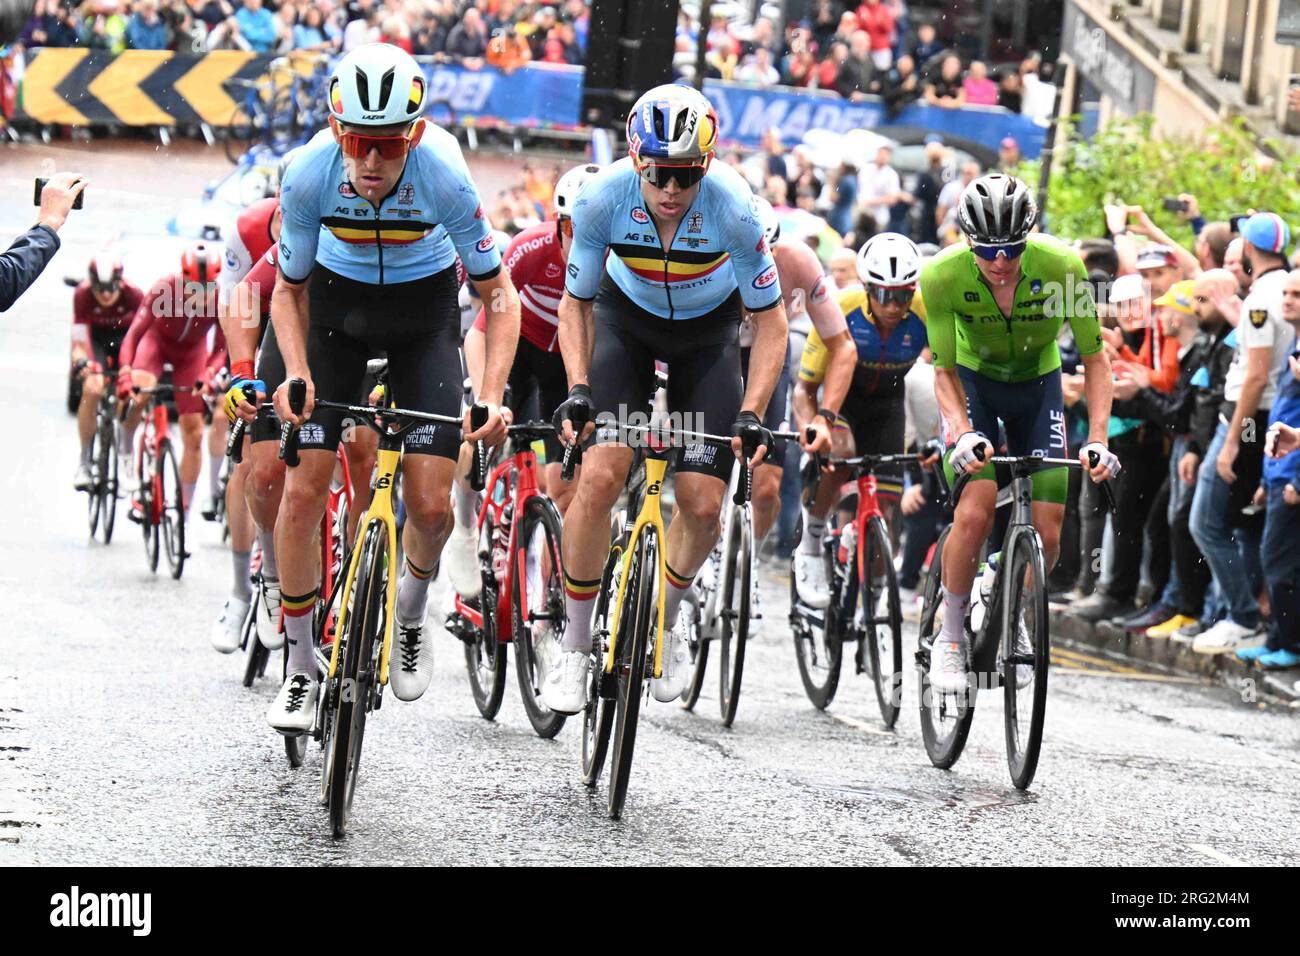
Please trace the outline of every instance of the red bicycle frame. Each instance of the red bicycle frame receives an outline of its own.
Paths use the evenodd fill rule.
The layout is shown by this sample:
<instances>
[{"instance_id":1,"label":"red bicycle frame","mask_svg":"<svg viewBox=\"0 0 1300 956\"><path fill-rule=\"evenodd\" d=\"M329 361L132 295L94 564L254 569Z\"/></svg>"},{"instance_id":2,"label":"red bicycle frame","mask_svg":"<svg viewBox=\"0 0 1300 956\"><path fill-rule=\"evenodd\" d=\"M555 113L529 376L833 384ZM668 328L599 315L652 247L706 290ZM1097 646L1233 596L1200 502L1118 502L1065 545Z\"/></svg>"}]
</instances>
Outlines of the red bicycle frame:
<instances>
[{"instance_id":1,"label":"red bicycle frame","mask_svg":"<svg viewBox=\"0 0 1300 956\"><path fill-rule=\"evenodd\" d=\"M517 541L517 531L529 498L542 497L537 481L537 454L526 445L494 468L485 487L486 491L475 527L481 529L490 510L495 527L500 527L507 506L514 508L506 551L506 564L499 582L495 621L511 621L511 594L516 566L522 568L526 544ZM483 628L483 616L481 611L471 606L456 593L454 612L478 628ZM498 624L498 643L509 643L513 636L513 624L503 627ZM520 607L528 608L527 575L520 575ZM498 504L492 493L500 482L505 482L508 490Z\"/></svg>"},{"instance_id":2,"label":"red bicycle frame","mask_svg":"<svg viewBox=\"0 0 1300 956\"><path fill-rule=\"evenodd\" d=\"M158 464L161 458L162 442L169 434L169 422L167 408L152 395L148 398L152 409L146 415L148 422L138 447L136 471L139 487L143 487L146 479L145 470L145 450L147 442L151 442L151 450L153 464L152 473L147 476L151 488L149 513L144 515L145 520L151 525L161 524L163 515L163 492L161 471Z\"/></svg>"},{"instance_id":3,"label":"red bicycle frame","mask_svg":"<svg viewBox=\"0 0 1300 956\"><path fill-rule=\"evenodd\" d=\"M337 451L338 464L341 470L341 484L337 490L331 488L320 527L321 567L321 584L319 594L327 600L329 609L322 634L322 646L329 646L334 638L334 627L337 615L337 605L331 599L334 588L345 573L347 526L338 529L339 540L345 544L335 552L335 527L340 511L340 502L346 501L348 516L352 513L353 493L347 457L341 445Z\"/></svg>"}]
</instances>

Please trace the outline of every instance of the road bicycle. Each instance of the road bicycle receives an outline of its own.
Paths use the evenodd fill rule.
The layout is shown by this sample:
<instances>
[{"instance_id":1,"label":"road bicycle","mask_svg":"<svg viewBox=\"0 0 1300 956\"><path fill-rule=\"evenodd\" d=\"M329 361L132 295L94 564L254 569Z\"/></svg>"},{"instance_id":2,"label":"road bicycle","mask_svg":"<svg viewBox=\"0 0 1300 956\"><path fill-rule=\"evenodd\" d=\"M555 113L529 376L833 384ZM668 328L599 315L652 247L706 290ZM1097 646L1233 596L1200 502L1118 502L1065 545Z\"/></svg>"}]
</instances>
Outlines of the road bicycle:
<instances>
[{"instance_id":1,"label":"road bicycle","mask_svg":"<svg viewBox=\"0 0 1300 956\"><path fill-rule=\"evenodd\" d=\"M682 697L682 706L689 711L694 709L703 687L711 646L716 643L718 648L719 703L722 726L731 727L736 718L757 581L756 572L757 547L754 538L752 507L752 472L738 460L733 467L723 511L721 536L712 556L713 576L698 575L681 613L688 615L688 641L692 657L692 671L690 681Z\"/></svg>"},{"instance_id":2,"label":"road bicycle","mask_svg":"<svg viewBox=\"0 0 1300 956\"><path fill-rule=\"evenodd\" d=\"M671 449L654 442L642 452L644 483L638 493L629 496L629 507L613 528L611 548L603 572L593 620L593 644L588 695L583 712L583 782L593 787L599 778L612 744L612 754L607 809L610 819L618 819L622 813L630 777L641 702L650 679L661 677L665 650L664 596L666 587L665 536L661 499ZM732 438L682 431L672 434L676 440L713 445L730 453ZM653 439L661 435L660 430L624 424L621 430ZM564 472L571 476L576 461L571 448L565 452ZM756 446L742 449L747 458L754 456ZM774 437L798 438L784 433L773 433ZM631 469L630 480L641 470ZM741 486L748 492L748 479Z\"/></svg>"},{"instance_id":3,"label":"road bicycle","mask_svg":"<svg viewBox=\"0 0 1300 956\"><path fill-rule=\"evenodd\" d=\"M445 627L465 644L465 659L475 703L481 715L490 720L498 713L504 694L508 644L514 643L517 676L524 708L533 729L541 738L553 738L563 726L567 716L550 710L542 701L542 685L558 653L565 620L560 516L555 504L538 490L537 457L530 442L555 434L552 424L538 421L511 425L508 430L513 443L505 459L495 466L484 484L486 490L478 515L478 550L482 588L479 597L467 600L457 594Z\"/></svg>"},{"instance_id":4,"label":"road bicycle","mask_svg":"<svg viewBox=\"0 0 1300 956\"><path fill-rule=\"evenodd\" d=\"M271 60L264 77L256 79L235 78L227 81L229 85L244 91L226 128L225 153L232 164L245 165L264 148L277 158L305 141L326 125L328 115L325 94L329 73L329 59L323 56L299 53Z\"/></svg>"},{"instance_id":5,"label":"road bicycle","mask_svg":"<svg viewBox=\"0 0 1300 956\"><path fill-rule=\"evenodd\" d=\"M1017 789L1026 790L1034 778L1040 753L1044 726L1050 655L1047 573L1041 538L1032 522L1032 475L1047 468L1082 468L1080 460L1024 456L994 456L984 459L998 470L1000 486L997 507L1012 506L991 587L983 604L984 613L977 632L972 632L969 614L965 626L970 645L966 688L955 695L938 691L930 684L929 669L941 599L942 555L952 525L944 529L936 545L930 573L926 581L915 659L920 681L920 715L924 745L933 766L949 770L961 756L969 733L979 690L1003 687L1007 759L1012 783ZM952 498L954 506L971 475L961 475L954 484ZM1101 483L1103 494L1113 513L1115 504L1109 483ZM1091 454L1093 468L1098 456Z\"/></svg>"},{"instance_id":6,"label":"road bicycle","mask_svg":"<svg viewBox=\"0 0 1300 956\"><path fill-rule=\"evenodd\" d=\"M165 552L172 579L180 580L188 554L185 550L185 508L177 456L169 436L169 414L163 399L179 393L199 391L199 386L179 386L163 383L151 388L133 388L132 394L145 400L141 437L138 441L135 455L137 492L129 513L129 518L141 526L147 563L151 572L157 572L160 551ZM126 416L129 407L124 406L120 415ZM164 366L164 375L172 369Z\"/></svg>"},{"instance_id":7,"label":"road bicycle","mask_svg":"<svg viewBox=\"0 0 1300 956\"><path fill-rule=\"evenodd\" d=\"M328 648L334 639L337 610L336 596L347 558L347 529L353 502L352 481L347 457L341 446L338 450L335 474L331 482L319 531L321 580L313 625L316 648ZM241 631L241 648L245 656L243 685L248 688L265 673L270 653L258 632L258 608L266 602L266 584L261 574L261 544L255 544L250 566L254 594ZM240 419L232 426L225 457L230 469L242 463L243 441L248 423ZM306 736L284 736L287 756L292 767L300 767L306 751ZM243 389L250 403L257 397L250 384ZM274 411L270 402L262 404L263 411ZM282 620L276 619L275 627L283 627ZM284 663L287 670L287 646L284 653Z\"/></svg>"},{"instance_id":8,"label":"road bicycle","mask_svg":"<svg viewBox=\"0 0 1300 956\"><path fill-rule=\"evenodd\" d=\"M340 605L335 640L321 650L317 661L325 666L313 733L321 733L324 754L320 796L328 804L333 837L344 837L355 793L367 716L382 706L383 688L388 681L399 564L398 537L393 491L401 463L403 434L411 428L428 423L460 427L462 419L396 408L390 393L386 407L316 400L316 409L341 411L378 432L379 445L370 506L360 519L339 594ZM281 455L289 467L297 466L296 433L286 421L282 426ZM305 403L305 382L296 378L289 383L289 405L298 413ZM471 420L477 427L486 422L487 406L476 405ZM482 443L475 448L475 471L481 471Z\"/></svg>"},{"instance_id":9,"label":"road bicycle","mask_svg":"<svg viewBox=\"0 0 1300 956\"><path fill-rule=\"evenodd\" d=\"M104 389L96 409L95 429L92 434L89 461L91 484L87 489L89 530L92 538L99 532L105 545L111 542L114 529L119 488L119 456L117 452L121 425L118 421L116 393L113 387L114 372L90 369L85 374L100 376L104 381ZM86 370L91 363L83 359L75 363L75 374Z\"/></svg>"},{"instance_id":10,"label":"road bicycle","mask_svg":"<svg viewBox=\"0 0 1300 956\"><path fill-rule=\"evenodd\" d=\"M917 454L867 455L831 460L831 464L848 469L856 486L856 502L850 519L838 504L827 524L822 553L830 599L825 609L815 609L800 600L791 570L790 622L799 674L807 696L818 709L828 708L839 686L844 643L856 643L854 671L870 675L885 728L894 727L901 707L903 663L902 618L890 533L879 504L876 471L916 464ZM821 475L820 461L812 463L812 494Z\"/></svg>"}]
</instances>

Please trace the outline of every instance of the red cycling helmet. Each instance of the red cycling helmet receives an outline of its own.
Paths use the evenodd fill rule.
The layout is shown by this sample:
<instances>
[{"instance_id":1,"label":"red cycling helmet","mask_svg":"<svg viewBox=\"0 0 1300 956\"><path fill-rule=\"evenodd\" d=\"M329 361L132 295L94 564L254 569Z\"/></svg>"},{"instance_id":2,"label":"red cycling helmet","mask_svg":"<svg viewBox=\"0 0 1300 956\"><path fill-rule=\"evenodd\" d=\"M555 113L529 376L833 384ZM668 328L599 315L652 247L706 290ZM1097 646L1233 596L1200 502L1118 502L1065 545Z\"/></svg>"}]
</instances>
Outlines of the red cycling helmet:
<instances>
[{"instance_id":1,"label":"red cycling helmet","mask_svg":"<svg viewBox=\"0 0 1300 956\"><path fill-rule=\"evenodd\" d=\"M205 283L213 281L221 270L221 255L214 249L203 244L199 244L185 251L182 256L181 267L183 279L187 282L196 282Z\"/></svg>"},{"instance_id":2,"label":"red cycling helmet","mask_svg":"<svg viewBox=\"0 0 1300 956\"><path fill-rule=\"evenodd\" d=\"M111 254L103 254L91 260L88 267L88 278L92 291L99 292L114 292L120 287L123 278L124 268L120 259Z\"/></svg>"}]
</instances>

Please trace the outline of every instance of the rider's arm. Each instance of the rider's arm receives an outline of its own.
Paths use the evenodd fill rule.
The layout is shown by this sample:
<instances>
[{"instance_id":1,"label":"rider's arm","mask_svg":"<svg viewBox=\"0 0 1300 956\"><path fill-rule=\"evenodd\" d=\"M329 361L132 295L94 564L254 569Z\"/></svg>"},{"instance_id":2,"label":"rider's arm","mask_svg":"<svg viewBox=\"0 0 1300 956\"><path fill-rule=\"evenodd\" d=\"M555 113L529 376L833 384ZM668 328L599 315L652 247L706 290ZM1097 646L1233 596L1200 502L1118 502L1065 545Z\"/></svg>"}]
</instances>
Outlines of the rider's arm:
<instances>
[{"instance_id":1,"label":"rider's arm","mask_svg":"<svg viewBox=\"0 0 1300 956\"><path fill-rule=\"evenodd\" d=\"M788 347L788 326L783 302L778 298L777 302L770 308L752 315L755 331L755 335L751 350L745 393L741 410L752 411L761 418L770 400L784 364Z\"/></svg>"},{"instance_id":2,"label":"rider's arm","mask_svg":"<svg viewBox=\"0 0 1300 956\"><path fill-rule=\"evenodd\" d=\"M284 262L282 257L280 279L276 282L271 301L271 320L285 366L287 379L304 377L308 372L306 349L306 334L309 314L308 307L308 288L305 281L295 281L283 272Z\"/></svg>"},{"instance_id":3,"label":"rider's arm","mask_svg":"<svg viewBox=\"0 0 1300 956\"><path fill-rule=\"evenodd\" d=\"M500 269L488 279L471 279L484 305L487 315L484 368L482 386L477 399L497 406L501 404L507 379L513 362L519 336L520 320L520 307L518 295L507 271Z\"/></svg>"},{"instance_id":4,"label":"rider's arm","mask_svg":"<svg viewBox=\"0 0 1300 956\"><path fill-rule=\"evenodd\" d=\"M263 269L260 261L257 268L233 288L220 313L220 330L224 334L232 370L240 362L252 363L255 359L260 329L259 305L263 296L272 293L256 277ZM268 266L270 281L274 282L274 266Z\"/></svg>"},{"instance_id":5,"label":"rider's arm","mask_svg":"<svg viewBox=\"0 0 1300 956\"><path fill-rule=\"evenodd\" d=\"M743 305L753 318L755 330L742 409L762 416L780 375L788 350L788 325L777 266L764 236L752 194L739 176L722 180L731 197L727 205L734 214L725 217L720 227L720 237L728 253Z\"/></svg>"},{"instance_id":6,"label":"rider's arm","mask_svg":"<svg viewBox=\"0 0 1300 956\"><path fill-rule=\"evenodd\" d=\"M323 178L315 163L293 162L285 173L280 192L282 222L277 254L278 277L271 298L271 319L285 365L286 378L307 377L306 334L309 313L308 309L307 280L314 266L321 225L320 195Z\"/></svg>"},{"instance_id":7,"label":"rider's arm","mask_svg":"<svg viewBox=\"0 0 1300 956\"><path fill-rule=\"evenodd\" d=\"M88 359L91 353L90 344L90 333L91 325L89 312L93 299L87 282L82 282L74 291L73 309L74 313L71 331L71 356L74 363L82 359Z\"/></svg>"},{"instance_id":8,"label":"rider's arm","mask_svg":"<svg viewBox=\"0 0 1300 956\"><path fill-rule=\"evenodd\" d=\"M228 358L228 352L227 341L219 324L215 330L213 345L206 364L206 377L205 384L211 383L220 371L227 366Z\"/></svg>"},{"instance_id":9,"label":"rider's arm","mask_svg":"<svg viewBox=\"0 0 1300 956\"><path fill-rule=\"evenodd\" d=\"M557 310L559 319L558 339L569 386L589 383L588 375L594 346L594 302L577 299L566 289Z\"/></svg>"},{"instance_id":10,"label":"rider's arm","mask_svg":"<svg viewBox=\"0 0 1300 956\"><path fill-rule=\"evenodd\" d=\"M152 327L163 302L170 298L172 290L164 280L154 286L142 299L120 348L118 360L119 368L124 370L132 367L136 350L140 342Z\"/></svg>"}]
</instances>

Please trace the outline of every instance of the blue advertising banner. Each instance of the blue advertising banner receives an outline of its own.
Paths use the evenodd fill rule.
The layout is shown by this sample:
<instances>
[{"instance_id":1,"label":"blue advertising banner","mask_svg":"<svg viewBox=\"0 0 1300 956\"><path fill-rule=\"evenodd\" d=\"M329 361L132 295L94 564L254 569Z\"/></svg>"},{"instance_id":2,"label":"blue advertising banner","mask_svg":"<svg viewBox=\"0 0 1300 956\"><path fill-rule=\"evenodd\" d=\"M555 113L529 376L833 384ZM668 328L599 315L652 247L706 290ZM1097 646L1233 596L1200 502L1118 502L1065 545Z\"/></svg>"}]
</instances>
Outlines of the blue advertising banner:
<instances>
[{"instance_id":1,"label":"blue advertising banner","mask_svg":"<svg viewBox=\"0 0 1300 956\"><path fill-rule=\"evenodd\" d=\"M724 143L757 148L766 129L777 126L787 143L799 141L808 130L817 129L841 133L861 127L890 135L892 130L917 130L961 138L995 152L1004 136L1015 137L1025 158L1035 159L1041 151L1045 129L1024 116L994 107L971 107L955 110L913 104L890 121L880 101L851 102L829 93L760 87L706 80L705 91L719 112ZM577 127L579 123L583 70L579 67L555 67L532 64L507 75L488 68L473 72L458 66L429 64L430 98L436 116L439 102L449 104L456 116L498 120L525 127Z\"/></svg>"}]
</instances>

